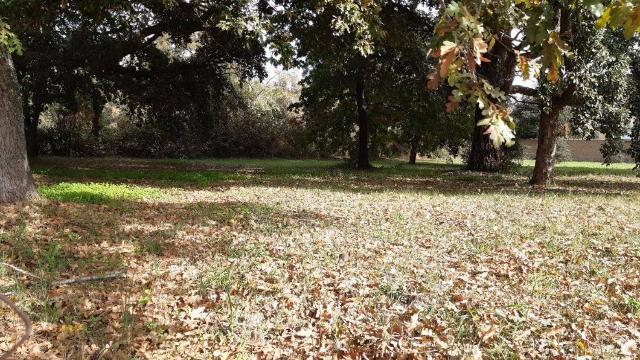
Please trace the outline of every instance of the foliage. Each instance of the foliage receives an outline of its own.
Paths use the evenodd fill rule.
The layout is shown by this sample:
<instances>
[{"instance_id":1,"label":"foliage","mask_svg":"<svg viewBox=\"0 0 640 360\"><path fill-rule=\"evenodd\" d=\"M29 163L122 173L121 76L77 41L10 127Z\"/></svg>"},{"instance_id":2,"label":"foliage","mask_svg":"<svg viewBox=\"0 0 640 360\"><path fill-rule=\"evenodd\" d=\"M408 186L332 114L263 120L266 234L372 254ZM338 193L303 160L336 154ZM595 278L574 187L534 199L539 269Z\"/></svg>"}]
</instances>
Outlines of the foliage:
<instances>
[{"instance_id":1,"label":"foliage","mask_svg":"<svg viewBox=\"0 0 640 360\"><path fill-rule=\"evenodd\" d=\"M274 78L269 84L254 80L242 83L238 80L231 79L232 89L220 99L219 106L225 110L224 120L215 128L208 130L208 137L186 139L176 136L159 123L147 121L136 121L122 104L106 103L99 120L102 131L98 139L93 136L91 118L94 114L89 110L82 110L72 113L59 104L51 105L42 113L39 132L39 153L44 155L73 156L179 157L271 156L288 157L299 157L308 154L308 147L305 143L305 129L299 120L300 115L288 109L297 100L300 92L296 77L285 74ZM184 129L189 129L189 125L183 122Z\"/></svg>"},{"instance_id":2,"label":"foliage","mask_svg":"<svg viewBox=\"0 0 640 360\"><path fill-rule=\"evenodd\" d=\"M401 148L415 148L425 154L444 144L456 149L469 132L468 112L464 110L450 115L441 114L438 108L443 105L443 94L430 94L424 86L424 80L432 64L424 61L427 56L427 45L433 30L433 20L427 11L420 7L420 1L384 1L367 3L322 1L276 1L269 11L274 28L271 32L271 41L281 64L302 66L307 70L299 106L317 151L322 154L350 154L353 160L360 160L357 154L367 151L375 156L395 153ZM363 149L359 134L363 125L369 133L368 150Z\"/></svg>"},{"instance_id":3,"label":"foliage","mask_svg":"<svg viewBox=\"0 0 640 360\"><path fill-rule=\"evenodd\" d=\"M21 43L16 35L12 31L11 33L10 27L5 21L0 18L0 45L10 53L15 53L21 55L23 51Z\"/></svg>"},{"instance_id":4,"label":"foliage","mask_svg":"<svg viewBox=\"0 0 640 360\"><path fill-rule=\"evenodd\" d=\"M570 161L574 158L570 147L566 138L559 137L557 140L555 156L555 162L563 162Z\"/></svg>"},{"instance_id":5,"label":"foliage","mask_svg":"<svg viewBox=\"0 0 640 360\"><path fill-rule=\"evenodd\" d=\"M630 153L634 160L636 164L635 170L640 174L640 120L636 119L632 131L631 135L632 141L630 151Z\"/></svg>"},{"instance_id":6,"label":"foliage","mask_svg":"<svg viewBox=\"0 0 640 360\"><path fill-rule=\"evenodd\" d=\"M46 106L57 103L70 113L87 112L96 120L109 100L128 105L132 117L157 129L165 139L187 143L189 139L201 144L211 141L220 123L224 123L227 109L218 108L222 98L232 91L231 74L242 80L264 77L264 49L260 40L261 33L250 1L179 1L168 4L163 1L126 1L112 0L96 2L79 0L67 2L13 1L0 3L0 12L8 15L12 29L22 41L25 49L24 56L15 60L23 90L28 139L32 149L37 149L37 130L39 118ZM99 121L93 121L92 136L99 139L101 130Z\"/></svg>"},{"instance_id":7,"label":"foliage","mask_svg":"<svg viewBox=\"0 0 640 360\"><path fill-rule=\"evenodd\" d=\"M538 124L540 117L540 107L541 105L537 97L529 96L523 96L522 98L514 101L511 106L512 110L511 114L515 121L517 126L517 134L519 139L532 139L538 137Z\"/></svg>"},{"instance_id":8,"label":"foliage","mask_svg":"<svg viewBox=\"0 0 640 360\"><path fill-rule=\"evenodd\" d=\"M519 57L519 66L522 74L526 79L532 74L546 74L546 81L554 85L561 80L566 57L573 54L566 38L569 34L568 27L579 24L585 17L583 8L599 17L596 26L603 27L608 25L614 28L622 27L627 38L631 37L639 28L638 17L640 6L633 1L625 0L614 1L608 4L595 0L571 2L521 1L450 1L440 9L440 21L436 29L438 37L434 43L434 55L439 61L439 68L430 75L430 87L434 89L445 79L454 89L450 98L450 109L463 100L480 105L486 118L480 124L491 126L488 132L496 147L502 144L510 144L514 137L512 131L515 127L515 123L504 107L505 94L477 76L476 69L485 61L484 56L495 44L498 35L491 30L500 29L523 29L522 36L518 41L519 45L513 47ZM539 68L532 65L536 61Z\"/></svg>"},{"instance_id":9,"label":"foliage","mask_svg":"<svg viewBox=\"0 0 640 360\"><path fill-rule=\"evenodd\" d=\"M636 46L635 50L631 54L632 63L631 72L631 81L629 101L630 109L634 122L631 133L631 149L630 147L629 152L636 164L636 170L640 175L640 52L638 51Z\"/></svg>"}]
</instances>

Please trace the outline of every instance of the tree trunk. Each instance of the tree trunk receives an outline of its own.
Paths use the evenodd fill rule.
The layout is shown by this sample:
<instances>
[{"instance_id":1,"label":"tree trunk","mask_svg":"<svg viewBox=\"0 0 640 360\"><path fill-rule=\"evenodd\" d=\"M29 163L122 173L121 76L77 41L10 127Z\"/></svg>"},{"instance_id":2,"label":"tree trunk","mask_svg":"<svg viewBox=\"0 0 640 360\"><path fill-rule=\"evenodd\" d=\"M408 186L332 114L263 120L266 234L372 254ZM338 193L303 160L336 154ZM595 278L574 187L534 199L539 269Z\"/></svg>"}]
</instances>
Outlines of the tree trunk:
<instances>
[{"instance_id":1,"label":"tree trunk","mask_svg":"<svg viewBox=\"0 0 640 360\"><path fill-rule=\"evenodd\" d=\"M478 73L486 79L490 84L499 88L503 91L508 94L511 90L515 76L516 60L517 60L513 49L509 47L513 42L509 34L503 34L492 50L487 56L492 62L485 63L478 69ZM474 128L470 153L467 164L467 169L472 171L491 172L496 172L500 169L501 163L501 149L496 149L490 140L488 135L483 135L487 127L479 127L475 125L484 118L480 109L476 107L474 122Z\"/></svg>"},{"instance_id":2,"label":"tree trunk","mask_svg":"<svg viewBox=\"0 0 640 360\"><path fill-rule=\"evenodd\" d=\"M542 111L539 125L538 142L538 146L536 154L536 161L531 181L531 185L547 185L552 178L554 170L556 153L557 137L557 129L558 121L561 111L572 102L577 86L573 83L569 82L565 89L561 91L557 90L551 98L551 103L548 111ZM572 32L572 18L573 10L563 6L557 1L554 5L555 17L558 19L557 30L564 40L570 43ZM568 69L572 69L574 65L570 60L565 64Z\"/></svg>"},{"instance_id":3,"label":"tree trunk","mask_svg":"<svg viewBox=\"0 0 640 360\"><path fill-rule=\"evenodd\" d=\"M92 135L97 141L100 137L101 129L102 131L100 120L105 104L104 101L97 90L94 88L91 95L92 113Z\"/></svg>"},{"instance_id":4,"label":"tree trunk","mask_svg":"<svg viewBox=\"0 0 640 360\"><path fill-rule=\"evenodd\" d=\"M36 158L39 154L39 140L38 133L39 119L41 114L43 110L43 106L40 104L36 104L30 105L27 103L23 108L25 111L25 128L27 149L27 153L30 158Z\"/></svg>"},{"instance_id":5,"label":"tree trunk","mask_svg":"<svg viewBox=\"0 0 640 360\"><path fill-rule=\"evenodd\" d=\"M499 171L501 164L501 150L496 148L491 141L488 136L484 134L487 128L486 126L475 126L473 136L470 153L467 166L467 169L472 171L491 172L495 172ZM474 121L476 123L483 119L482 110L477 107L475 113Z\"/></svg>"},{"instance_id":6,"label":"tree trunk","mask_svg":"<svg viewBox=\"0 0 640 360\"><path fill-rule=\"evenodd\" d=\"M358 80L356 86L356 91L355 95L357 106L357 121L359 129L358 131L357 168L363 170L370 169L369 156L369 149L368 145L369 137L369 127L367 109L366 109L364 92L365 92L363 80Z\"/></svg>"},{"instance_id":7,"label":"tree trunk","mask_svg":"<svg viewBox=\"0 0 640 360\"><path fill-rule=\"evenodd\" d=\"M409 164L414 165L416 164L417 156L417 145L415 141L411 143L411 146L409 160Z\"/></svg>"},{"instance_id":8,"label":"tree trunk","mask_svg":"<svg viewBox=\"0 0 640 360\"><path fill-rule=\"evenodd\" d=\"M540 118L538 138L538 145L536 153L536 160L532 178L530 182L533 185L545 185L550 181L553 176L555 161L557 136L556 132L557 124L560 113L564 107L563 102L557 97L553 97L551 107L548 112L543 111Z\"/></svg>"},{"instance_id":9,"label":"tree trunk","mask_svg":"<svg viewBox=\"0 0 640 360\"><path fill-rule=\"evenodd\" d=\"M0 203L13 202L36 199L37 195L30 171L28 162L24 128L24 118L19 84L10 54L0 46Z\"/></svg>"}]
</instances>

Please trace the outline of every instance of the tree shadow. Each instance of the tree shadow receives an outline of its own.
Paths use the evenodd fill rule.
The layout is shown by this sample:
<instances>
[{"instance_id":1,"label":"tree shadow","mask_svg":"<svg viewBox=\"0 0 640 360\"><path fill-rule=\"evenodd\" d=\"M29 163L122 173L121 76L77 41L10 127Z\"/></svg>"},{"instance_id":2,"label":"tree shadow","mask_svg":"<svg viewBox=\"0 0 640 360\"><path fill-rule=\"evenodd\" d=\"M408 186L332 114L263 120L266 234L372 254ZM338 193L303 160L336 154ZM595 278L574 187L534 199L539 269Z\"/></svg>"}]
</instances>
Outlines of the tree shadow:
<instances>
[{"instance_id":1,"label":"tree shadow","mask_svg":"<svg viewBox=\"0 0 640 360\"><path fill-rule=\"evenodd\" d=\"M97 161L81 161L83 168L74 167L74 160L57 159L50 165L47 159L39 164L40 168L36 172L44 176L44 180L55 181L66 179L134 184L145 184L161 188L176 187L184 190L251 186L263 186L287 188L317 189L363 193L388 191L421 192L455 195L486 193L541 194L584 194L617 195L621 192L640 191L640 183L630 170L611 168L598 168L560 167L555 182L546 188L534 188L528 185L529 167L524 167L511 174L490 174L464 172L461 165L434 163L425 163L410 165L397 162L383 162L371 171L360 171L351 169L340 163L315 164L299 167L285 165L281 166L270 164L265 167L245 167L241 162L235 166L177 162L168 164L142 161L144 168L136 168L137 160L127 162L129 170L102 169Z\"/></svg>"},{"instance_id":2,"label":"tree shadow","mask_svg":"<svg viewBox=\"0 0 640 360\"><path fill-rule=\"evenodd\" d=\"M50 343L51 357L90 358L109 347L107 358L124 358L135 355L138 348L151 338L163 333L180 333L179 321L173 319L164 325L149 318L145 289L153 289L156 275L140 273L149 264L165 269L177 264L211 263L215 257L230 258L245 250L245 244L237 241L245 236L272 235L286 233L295 227L304 226L323 227L339 220L309 211L284 211L274 206L251 202L228 202L160 203L121 200L116 205L111 198L106 204L52 201L22 210L15 210L18 215L0 219L5 236L0 243L0 253L7 254L3 260L42 277L42 281L17 274L9 274L10 280L0 282L0 291L11 291L35 322L35 332L31 343ZM129 269L129 277L105 282L90 282L52 288L47 285L48 281L90 275L98 275L118 270L123 271ZM179 296L184 296L188 291L178 284L175 290ZM13 325L7 324L9 330Z\"/></svg>"}]
</instances>

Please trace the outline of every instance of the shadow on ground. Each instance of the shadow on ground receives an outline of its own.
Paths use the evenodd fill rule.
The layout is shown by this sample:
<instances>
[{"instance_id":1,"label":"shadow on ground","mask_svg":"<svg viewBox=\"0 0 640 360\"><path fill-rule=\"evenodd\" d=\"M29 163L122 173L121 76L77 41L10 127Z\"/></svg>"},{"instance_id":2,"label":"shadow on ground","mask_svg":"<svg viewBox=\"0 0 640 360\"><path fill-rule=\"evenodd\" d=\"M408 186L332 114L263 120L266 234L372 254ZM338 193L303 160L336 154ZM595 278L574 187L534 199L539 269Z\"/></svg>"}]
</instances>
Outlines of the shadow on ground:
<instances>
[{"instance_id":1,"label":"shadow on ground","mask_svg":"<svg viewBox=\"0 0 640 360\"><path fill-rule=\"evenodd\" d=\"M143 289L152 288L157 275L146 272L150 264L162 264L161 268L166 269L176 265L210 261L215 257L230 258L242 255L247 249L239 240L245 235L257 236L285 233L292 228L304 225L320 227L339 221L310 211L286 212L274 206L248 202L150 203L146 202L105 199L106 204L48 201L22 208L1 207L0 227L4 230L0 242L0 253L4 255L2 260L39 276L41 280L6 271L0 281L0 292L12 292L14 297L27 311L36 324L34 337L45 338L51 348L42 351L51 351L62 358L96 358L109 347L107 358L119 358L134 354L138 345L150 339L151 334L178 333L185 330L161 325L141 316L147 304ZM91 282L59 287L49 287L50 281L126 270L130 273L146 273L146 278L130 277L102 282ZM7 324L6 314L0 313L0 323L11 332L12 326ZM188 291L180 288L179 282L174 292L181 296Z\"/></svg>"},{"instance_id":2,"label":"shadow on ground","mask_svg":"<svg viewBox=\"0 0 640 360\"><path fill-rule=\"evenodd\" d=\"M260 186L317 189L357 192L402 191L449 194L504 193L534 194L539 193L619 195L623 192L640 191L640 178L634 177L631 170L615 168L592 168L564 166L558 169L558 175L553 184L545 189L529 187L527 176L532 168L525 166L510 174L488 174L465 172L460 165L432 163L425 163L413 166L394 161L383 161L372 171L364 172L350 169L338 161L315 161L309 162L285 161L281 163L265 161L265 167L259 167L259 161L216 164L201 162L188 162L172 161L168 163L147 160L143 161L130 160L120 163L110 160L99 162L94 159L66 159L56 158L39 160L33 168L41 183L56 183L62 181L103 182L148 185L163 188L201 189L222 188L233 186Z\"/></svg>"}]
</instances>

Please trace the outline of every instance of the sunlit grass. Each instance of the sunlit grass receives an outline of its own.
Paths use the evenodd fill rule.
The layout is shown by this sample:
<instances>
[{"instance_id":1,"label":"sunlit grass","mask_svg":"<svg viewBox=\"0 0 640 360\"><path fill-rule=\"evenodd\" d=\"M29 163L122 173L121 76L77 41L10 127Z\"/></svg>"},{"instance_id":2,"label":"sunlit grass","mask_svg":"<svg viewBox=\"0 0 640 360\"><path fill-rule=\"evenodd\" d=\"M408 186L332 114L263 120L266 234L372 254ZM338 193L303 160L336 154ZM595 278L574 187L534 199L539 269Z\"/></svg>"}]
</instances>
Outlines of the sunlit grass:
<instances>
[{"instance_id":1,"label":"sunlit grass","mask_svg":"<svg viewBox=\"0 0 640 360\"><path fill-rule=\"evenodd\" d=\"M101 183L60 183L53 185L47 185L39 187L38 191L44 197L50 200L65 202L96 204L108 204L120 201L136 201L146 199L154 199L162 197L162 192L158 189L147 187Z\"/></svg>"}]
</instances>

